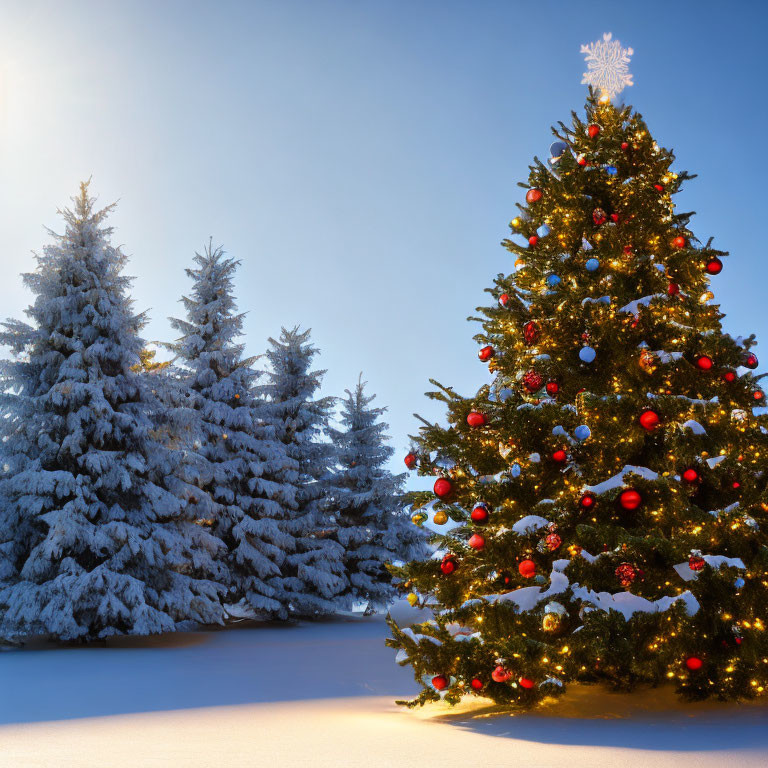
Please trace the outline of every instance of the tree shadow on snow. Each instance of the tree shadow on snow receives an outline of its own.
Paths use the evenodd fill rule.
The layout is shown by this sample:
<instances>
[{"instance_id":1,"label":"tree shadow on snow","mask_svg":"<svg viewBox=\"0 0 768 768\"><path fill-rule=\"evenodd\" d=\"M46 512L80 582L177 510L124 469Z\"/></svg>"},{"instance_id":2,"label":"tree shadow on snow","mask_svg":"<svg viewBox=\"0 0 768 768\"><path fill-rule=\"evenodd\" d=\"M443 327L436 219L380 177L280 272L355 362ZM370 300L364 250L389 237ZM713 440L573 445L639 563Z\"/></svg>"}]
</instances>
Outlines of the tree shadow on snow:
<instances>
[{"instance_id":1,"label":"tree shadow on snow","mask_svg":"<svg viewBox=\"0 0 768 768\"><path fill-rule=\"evenodd\" d=\"M383 644L387 632L383 617L342 617L310 623L269 623L243 622L227 629L141 637L114 638L99 644L0 651L0 724L31 722L216 706L367 696L400 697L418 692L410 671L396 665L393 651Z\"/></svg>"},{"instance_id":2,"label":"tree shadow on snow","mask_svg":"<svg viewBox=\"0 0 768 768\"><path fill-rule=\"evenodd\" d=\"M465 708L435 714L428 719L490 736L542 743L575 746L599 746L646 750L706 751L758 749L768 749L768 705L759 703L683 702L678 700L671 686L636 691L631 694L611 692L600 686L570 686L563 699L547 703L530 712L513 711L497 706L469 705Z\"/></svg>"}]
</instances>

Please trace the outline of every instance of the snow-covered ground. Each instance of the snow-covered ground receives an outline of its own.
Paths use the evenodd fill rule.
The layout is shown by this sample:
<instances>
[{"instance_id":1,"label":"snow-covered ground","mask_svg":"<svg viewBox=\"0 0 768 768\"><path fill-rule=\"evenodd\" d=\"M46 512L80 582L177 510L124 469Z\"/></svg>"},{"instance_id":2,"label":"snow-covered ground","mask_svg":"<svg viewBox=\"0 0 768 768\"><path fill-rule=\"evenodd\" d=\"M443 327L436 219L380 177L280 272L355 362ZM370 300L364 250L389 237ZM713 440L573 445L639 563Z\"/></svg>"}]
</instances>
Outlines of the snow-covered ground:
<instances>
[{"instance_id":1,"label":"snow-covered ground","mask_svg":"<svg viewBox=\"0 0 768 768\"><path fill-rule=\"evenodd\" d=\"M768 765L768 707L699 705L681 708L666 692L650 692L631 697L582 688L572 690L568 698L534 714L503 716L478 703L453 711L439 705L412 712L395 706L394 700L417 690L409 671L393 664L393 652L382 644L387 631L383 619L358 617L300 626L253 626L223 631L187 633L150 640L132 639L113 641L110 646L0 652L0 766L60 768L179 766L186 768L269 766L396 768L444 766L602 768L680 766L749 768Z\"/></svg>"}]
</instances>

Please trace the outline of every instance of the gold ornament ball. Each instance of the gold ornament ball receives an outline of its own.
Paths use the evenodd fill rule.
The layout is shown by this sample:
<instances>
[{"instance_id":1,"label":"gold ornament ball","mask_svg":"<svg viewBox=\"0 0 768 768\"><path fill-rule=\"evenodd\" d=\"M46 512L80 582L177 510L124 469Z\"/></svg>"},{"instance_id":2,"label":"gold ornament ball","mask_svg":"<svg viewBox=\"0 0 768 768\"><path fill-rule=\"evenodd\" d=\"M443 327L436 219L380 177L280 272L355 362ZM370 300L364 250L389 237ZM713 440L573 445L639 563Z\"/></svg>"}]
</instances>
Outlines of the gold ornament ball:
<instances>
[{"instance_id":1,"label":"gold ornament ball","mask_svg":"<svg viewBox=\"0 0 768 768\"><path fill-rule=\"evenodd\" d=\"M408 602L411 607L415 606L418 601L418 596L414 593L412 592L407 595L407 600Z\"/></svg>"},{"instance_id":2,"label":"gold ornament ball","mask_svg":"<svg viewBox=\"0 0 768 768\"><path fill-rule=\"evenodd\" d=\"M543 630L550 633L554 633L558 632L562 629L563 619L562 615L555 613L549 613L544 615L542 625Z\"/></svg>"},{"instance_id":3,"label":"gold ornament ball","mask_svg":"<svg viewBox=\"0 0 768 768\"><path fill-rule=\"evenodd\" d=\"M444 525L448 521L448 517L447 513L443 510L438 510L434 515L433 520L434 524L440 525Z\"/></svg>"}]
</instances>

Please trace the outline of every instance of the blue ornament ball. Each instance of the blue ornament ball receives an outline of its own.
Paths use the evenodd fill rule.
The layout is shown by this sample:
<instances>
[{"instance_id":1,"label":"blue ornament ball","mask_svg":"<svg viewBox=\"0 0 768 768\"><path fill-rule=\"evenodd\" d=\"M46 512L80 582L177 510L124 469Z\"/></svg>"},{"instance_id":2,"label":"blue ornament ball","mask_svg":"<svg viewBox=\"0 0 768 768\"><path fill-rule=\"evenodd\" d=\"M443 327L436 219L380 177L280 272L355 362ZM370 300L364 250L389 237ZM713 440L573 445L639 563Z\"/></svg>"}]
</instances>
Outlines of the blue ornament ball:
<instances>
[{"instance_id":1,"label":"blue ornament ball","mask_svg":"<svg viewBox=\"0 0 768 768\"><path fill-rule=\"evenodd\" d=\"M541 238L546 237L550 233L550 229L547 224L542 224L537 230L537 235Z\"/></svg>"},{"instance_id":2,"label":"blue ornament ball","mask_svg":"<svg viewBox=\"0 0 768 768\"><path fill-rule=\"evenodd\" d=\"M596 352L593 347L585 346L579 352L579 357L581 361L587 363L591 363L595 360L596 356Z\"/></svg>"},{"instance_id":3,"label":"blue ornament ball","mask_svg":"<svg viewBox=\"0 0 768 768\"><path fill-rule=\"evenodd\" d=\"M612 165L608 165L605 169L608 174L612 176L613 176L617 175L618 171L616 167Z\"/></svg>"},{"instance_id":4,"label":"blue ornament ball","mask_svg":"<svg viewBox=\"0 0 768 768\"><path fill-rule=\"evenodd\" d=\"M551 274L546 278L546 282L549 287L555 287L561 282L561 278L555 274Z\"/></svg>"},{"instance_id":5,"label":"blue ornament ball","mask_svg":"<svg viewBox=\"0 0 768 768\"><path fill-rule=\"evenodd\" d=\"M590 428L586 425L581 425L576 427L574 431L574 436L577 440L582 441L587 439L591 436L591 432Z\"/></svg>"},{"instance_id":6,"label":"blue ornament ball","mask_svg":"<svg viewBox=\"0 0 768 768\"><path fill-rule=\"evenodd\" d=\"M585 265L586 271L593 272L599 269L600 264L598 259L594 258L591 258L586 261Z\"/></svg>"},{"instance_id":7,"label":"blue ornament ball","mask_svg":"<svg viewBox=\"0 0 768 768\"><path fill-rule=\"evenodd\" d=\"M568 150L568 145L561 141L557 141L552 143L550 147L550 155L552 159L557 160L561 158Z\"/></svg>"},{"instance_id":8,"label":"blue ornament ball","mask_svg":"<svg viewBox=\"0 0 768 768\"><path fill-rule=\"evenodd\" d=\"M510 475L514 478L520 477L521 472L521 467L518 463L514 463L510 468Z\"/></svg>"}]
</instances>

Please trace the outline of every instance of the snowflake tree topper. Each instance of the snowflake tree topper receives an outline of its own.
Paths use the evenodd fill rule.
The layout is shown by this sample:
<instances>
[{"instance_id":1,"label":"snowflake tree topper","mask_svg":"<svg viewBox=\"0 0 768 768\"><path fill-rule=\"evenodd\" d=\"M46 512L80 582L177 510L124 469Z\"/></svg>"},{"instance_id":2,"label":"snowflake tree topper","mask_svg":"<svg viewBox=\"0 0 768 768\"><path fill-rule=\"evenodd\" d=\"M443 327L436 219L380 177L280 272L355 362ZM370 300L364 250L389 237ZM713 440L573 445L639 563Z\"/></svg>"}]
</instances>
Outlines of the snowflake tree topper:
<instances>
[{"instance_id":1,"label":"snowflake tree topper","mask_svg":"<svg viewBox=\"0 0 768 768\"><path fill-rule=\"evenodd\" d=\"M630 59L634 52L632 48L622 48L619 40L612 40L612 33L605 33L602 40L581 46L581 53L586 54L585 59L589 70L583 74L582 84L589 84L598 90L603 98L610 100L618 94L627 86L633 86L632 77L628 67Z\"/></svg>"}]
</instances>

